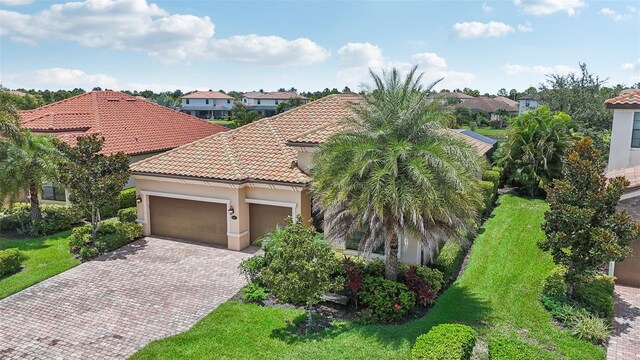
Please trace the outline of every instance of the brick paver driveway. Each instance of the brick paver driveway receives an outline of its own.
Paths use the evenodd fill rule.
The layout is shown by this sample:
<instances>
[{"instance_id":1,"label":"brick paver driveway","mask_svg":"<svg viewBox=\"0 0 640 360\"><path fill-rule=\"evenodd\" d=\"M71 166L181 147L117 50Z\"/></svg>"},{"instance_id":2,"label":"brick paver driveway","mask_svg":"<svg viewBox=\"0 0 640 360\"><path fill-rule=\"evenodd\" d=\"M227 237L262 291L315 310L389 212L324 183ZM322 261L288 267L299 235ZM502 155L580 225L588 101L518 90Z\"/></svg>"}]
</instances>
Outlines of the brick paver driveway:
<instances>
[{"instance_id":1,"label":"brick paver driveway","mask_svg":"<svg viewBox=\"0 0 640 360\"><path fill-rule=\"evenodd\" d=\"M619 360L640 359L640 288L635 288L616 285L615 290L616 300L612 336L609 342L607 353L607 360Z\"/></svg>"},{"instance_id":2,"label":"brick paver driveway","mask_svg":"<svg viewBox=\"0 0 640 360\"><path fill-rule=\"evenodd\" d=\"M153 238L145 238L98 259L78 266L0 301L0 359L105 359L124 358L151 341L184 331L219 305L235 295L245 283L237 268L241 260L249 256L249 252L235 252L217 248Z\"/></svg>"}]
</instances>

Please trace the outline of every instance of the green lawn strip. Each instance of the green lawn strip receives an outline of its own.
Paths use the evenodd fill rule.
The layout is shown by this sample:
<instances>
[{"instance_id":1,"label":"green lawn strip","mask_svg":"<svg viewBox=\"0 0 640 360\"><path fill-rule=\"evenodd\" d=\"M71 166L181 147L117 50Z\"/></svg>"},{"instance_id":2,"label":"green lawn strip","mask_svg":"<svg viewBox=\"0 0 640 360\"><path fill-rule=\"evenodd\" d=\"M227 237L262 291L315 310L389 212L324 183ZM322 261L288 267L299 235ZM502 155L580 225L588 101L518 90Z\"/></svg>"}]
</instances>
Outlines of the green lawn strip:
<instances>
[{"instance_id":1,"label":"green lawn strip","mask_svg":"<svg viewBox=\"0 0 640 360\"><path fill-rule=\"evenodd\" d=\"M506 128L498 129L496 129L488 127L480 127L473 130L471 131L473 131L481 135L482 135L493 138L496 140L504 140L504 139L506 135ZM463 130L464 129L470 130L471 129L467 126L462 126Z\"/></svg>"},{"instance_id":2,"label":"green lawn strip","mask_svg":"<svg viewBox=\"0 0 640 360\"><path fill-rule=\"evenodd\" d=\"M60 233L44 237L20 239L9 239L0 237L0 249L14 248L18 248L21 252L24 258L22 262L24 267L21 271L17 273L4 278L0 279L0 299L4 298L48 278L78 265L80 261L76 259L69 252L66 238L70 235L70 231L66 231Z\"/></svg>"},{"instance_id":3,"label":"green lawn strip","mask_svg":"<svg viewBox=\"0 0 640 360\"><path fill-rule=\"evenodd\" d=\"M185 333L153 342L134 355L132 359L147 359L210 358L213 354L219 359L367 359L371 358L390 359L407 359L415 338L437 324L456 322L469 324L479 331L480 341L487 342L502 335L517 334L524 339L571 359L603 359L605 354L602 348L575 338L553 325L550 316L539 303L538 297L542 280L553 267L550 257L537 248L536 241L544 235L539 229L547 205L542 201L505 195L473 245L470 261L462 277L441 295L433 309L423 318L396 326L361 326L348 323L321 334L302 339L291 336L284 330L288 321L304 316L302 311L267 308L235 302L229 302L221 306Z\"/></svg>"}]
</instances>

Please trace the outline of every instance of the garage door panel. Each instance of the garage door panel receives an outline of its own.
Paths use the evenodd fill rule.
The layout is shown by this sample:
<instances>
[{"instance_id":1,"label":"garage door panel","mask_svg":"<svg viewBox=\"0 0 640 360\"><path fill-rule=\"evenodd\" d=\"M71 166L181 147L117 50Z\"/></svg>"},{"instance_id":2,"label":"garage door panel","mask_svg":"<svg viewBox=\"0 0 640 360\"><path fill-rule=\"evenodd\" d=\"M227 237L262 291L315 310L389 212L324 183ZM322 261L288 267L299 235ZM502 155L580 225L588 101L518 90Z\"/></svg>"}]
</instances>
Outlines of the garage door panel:
<instances>
[{"instance_id":1,"label":"garage door panel","mask_svg":"<svg viewBox=\"0 0 640 360\"><path fill-rule=\"evenodd\" d=\"M278 226L285 226L285 221L288 216L291 216L292 212L291 207L285 207L257 204L250 204L249 208L250 210L250 240L252 244L257 239L265 235Z\"/></svg>"},{"instance_id":2,"label":"garage door panel","mask_svg":"<svg viewBox=\"0 0 640 360\"><path fill-rule=\"evenodd\" d=\"M163 197L149 196L149 203L152 235L182 239L210 244L225 246L227 245L226 206L223 204Z\"/></svg>"},{"instance_id":3,"label":"garage door panel","mask_svg":"<svg viewBox=\"0 0 640 360\"><path fill-rule=\"evenodd\" d=\"M623 285L640 287L640 240L636 240L631 244L633 251L632 255L628 258L621 262L616 263L614 272L617 279L616 283Z\"/></svg>"}]
</instances>

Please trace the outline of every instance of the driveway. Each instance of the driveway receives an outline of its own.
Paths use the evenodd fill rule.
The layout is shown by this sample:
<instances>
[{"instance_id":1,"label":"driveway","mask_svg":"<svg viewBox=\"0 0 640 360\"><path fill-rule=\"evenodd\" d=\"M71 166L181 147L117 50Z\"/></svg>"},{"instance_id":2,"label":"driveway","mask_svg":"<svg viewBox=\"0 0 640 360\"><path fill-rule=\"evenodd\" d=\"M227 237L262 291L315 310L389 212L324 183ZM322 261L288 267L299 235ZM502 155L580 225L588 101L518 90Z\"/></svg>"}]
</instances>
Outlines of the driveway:
<instances>
[{"instance_id":1,"label":"driveway","mask_svg":"<svg viewBox=\"0 0 640 360\"><path fill-rule=\"evenodd\" d=\"M250 256L250 252L236 252L223 249L148 237L53 277L0 301L0 359L104 359L125 358L151 341L185 331L215 308L235 295L246 282L237 269L241 260Z\"/></svg>"},{"instance_id":2,"label":"driveway","mask_svg":"<svg viewBox=\"0 0 640 360\"><path fill-rule=\"evenodd\" d=\"M607 354L607 360L617 360L640 359L640 288L627 287L616 285L615 290L616 301L615 306L615 312L613 324L612 335L608 345Z\"/></svg>"}]
</instances>

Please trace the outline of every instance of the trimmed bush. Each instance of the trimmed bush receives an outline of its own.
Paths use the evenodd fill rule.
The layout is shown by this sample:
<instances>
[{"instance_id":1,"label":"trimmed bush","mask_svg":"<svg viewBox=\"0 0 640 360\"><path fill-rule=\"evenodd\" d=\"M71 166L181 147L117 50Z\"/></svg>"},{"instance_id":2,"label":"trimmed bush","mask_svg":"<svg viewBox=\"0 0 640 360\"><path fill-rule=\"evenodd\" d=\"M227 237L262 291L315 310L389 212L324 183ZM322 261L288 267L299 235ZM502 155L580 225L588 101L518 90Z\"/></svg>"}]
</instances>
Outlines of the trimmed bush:
<instances>
[{"instance_id":1,"label":"trimmed bush","mask_svg":"<svg viewBox=\"0 0 640 360\"><path fill-rule=\"evenodd\" d=\"M121 191L118 197L118 203L119 209L123 209L127 208L136 207L136 188L129 188Z\"/></svg>"},{"instance_id":2,"label":"trimmed bush","mask_svg":"<svg viewBox=\"0 0 640 360\"><path fill-rule=\"evenodd\" d=\"M256 255L245 259L241 262L239 266L240 270L243 274L249 283L259 282L261 273L266 266L265 257L260 255Z\"/></svg>"},{"instance_id":3,"label":"trimmed bush","mask_svg":"<svg viewBox=\"0 0 640 360\"><path fill-rule=\"evenodd\" d=\"M551 272L543 281L542 294L550 297L559 298L564 298L567 293L567 285L565 279L566 268L561 266L556 266Z\"/></svg>"},{"instance_id":4,"label":"trimmed bush","mask_svg":"<svg viewBox=\"0 0 640 360\"><path fill-rule=\"evenodd\" d=\"M91 225L86 225L73 229L71 235L68 239L70 253L78 254L83 261L91 259L102 253L117 249L125 245L142 236L142 225L130 222L122 222L117 219L110 219L101 222L98 229L97 237L94 241L91 236Z\"/></svg>"},{"instance_id":5,"label":"trimmed bush","mask_svg":"<svg viewBox=\"0 0 640 360\"><path fill-rule=\"evenodd\" d=\"M495 199L495 190L494 183L487 181L479 181L480 190L481 190L484 200L482 208L480 209L480 213L484 215L484 214L488 214L491 210L493 206Z\"/></svg>"},{"instance_id":6,"label":"trimmed bush","mask_svg":"<svg viewBox=\"0 0 640 360\"><path fill-rule=\"evenodd\" d=\"M444 283L446 284L450 283L457 274L457 272L465 256L465 250L458 242L450 241L445 244L436 258L430 266L441 271L443 273Z\"/></svg>"},{"instance_id":7,"label":"trimmed bush","mask_svg":"<svg viewBox=\"0 0 640 360\"><path fill-rule=\"evenodd\" d=\"M511 338L504 337L491 341L488 346L490 360L548 360L555 359L558 358L545 350L517 338Z\"/></svg>"},{"instance_id":8,"label":"trimmed bush","mask_svg":"<svg viewBox=\"0 0 640 360\"><path fill-rule=\"evenodd\" d=\"M406 272L412 267L414 267L416 272L417 277L422 280L422 282L436 293L438 293L442 288L445 281L443 272L440 270L420 265L409 265L401 263L399 266L398 282L405 282L406 278Z\"/></svg>"},{"instance_id":9,"label":"trimmed bush","mask_svg":"<svg viewBox=\"0 0 640 360\"><path fill-rule=\"evenodd\" d=\"M128 207L130 208L124 208L119 210L118 209L117 216L120 222L131 222L135 223L137 219L137 208L135 207Z\"/></svg>"},{"instance_id":10,"label":"trimmed bush","mask_svg":"<svg viewBox=\"0 0 640 360\"><path fill-rule=\"evenodd\" d=\"M614 306L615 302L614 297L614 277L603 275L597 275L592 279L584 283L581 283L575 286L573 297L576 302L595 315L609 319L613 318Z\"/></svg>"},{"instance_id":11,"label":"trimmed bush","mask_svg":"<svg viewBox=\"0 0 640 360\"><path fill-rule=\"evenodd\" d=\"M496 193L500 183L500 178L501 174L499 172L492 170L485 170L482 174L482 180L491 182L494 186Z\"/></svg>"},{"instance_id":12,"label":"trimmed bush","mask_svg":"<svg viewBox=\"0 0 640 360\"><path fill-rule=\"evenodd\" d=\"M242 297L245 302L252 303L260 303L268 298L268 294L266 290L260 286L254 283L250 283L242 289Z\"/></svg>"},{"instance_id":13,"label":"trimmed bush","mask_svg":"<svg viewBox=\"0 0 640 360\"><path fill-rule=\"evenodd\" d=\"M0 250L0 278L14 273L19 271L21 266L21 254L17 248L9 248L11 249Z\"/></svg>"},{"instance_id":14,"label":"trimmed bush","mask_svg":"<svg viewBox=\"0 0 640 360\"><path fill-rule=\"evenodd\" d=\"M416 341L411 351L411 357L415 360L466 360L470 359L477 339L477 332L472 328L466 325L456 324L442 324L434 327L425 334L419 336Z\"/></svg>"},{"instance_id":15,"label":"trimmed bush","mask_svg":"<svg viewBox=\"0 0 640 360\"><path fill-rule=\"evenodd\" d=\"M359 300L366 308L363 312L363 320L368 323L375 323L379 322L384 323L394 322L400 320L414 310L416 301L414 293L409 290L406 285L378 277L369 276L364 278L363 285L358 294Z\"/></svg>"},{"instance_id":16,"label":"trimmed bush","mask_svg":"<svg viewBox=\"0 0 640 360\"><path fill-rule=\"evenodd\" d=\"M610 334L610 327L608 321L591 314L579 313L573 317L570 321L571 332L573 336L598 344L603 344L607 342Z\"/></svg>"},{"instance_id":17,"label":"trimmed bush","mask_svg":"<svg viewBox=\"0 0 640 360\"><path fill-rule=\"evenodd\" d=\"M372 259L365 265L364 274L366 276L380 277L384 277L385 275L385 265L383 260L377 259Z\"/></svg>"},{"instance_id":18,"label":"trimmed bush","mask_svg":"<svg viewBox=\"0 0 640 360\"><path fill-rule=\"evenodd\" d=\"M75 224L81 222L83 218L82 213L77 207L65 205L51 204L44 204L40 205L42 217L39 223L34 227L31 221L31 213L30 204L26 203L17 203L6 207L1 211L5 214L0 219L0 231L15 231L19 233L30 233L34 235L48 235L69 229Z\"/></svg>"}]
</instances>

